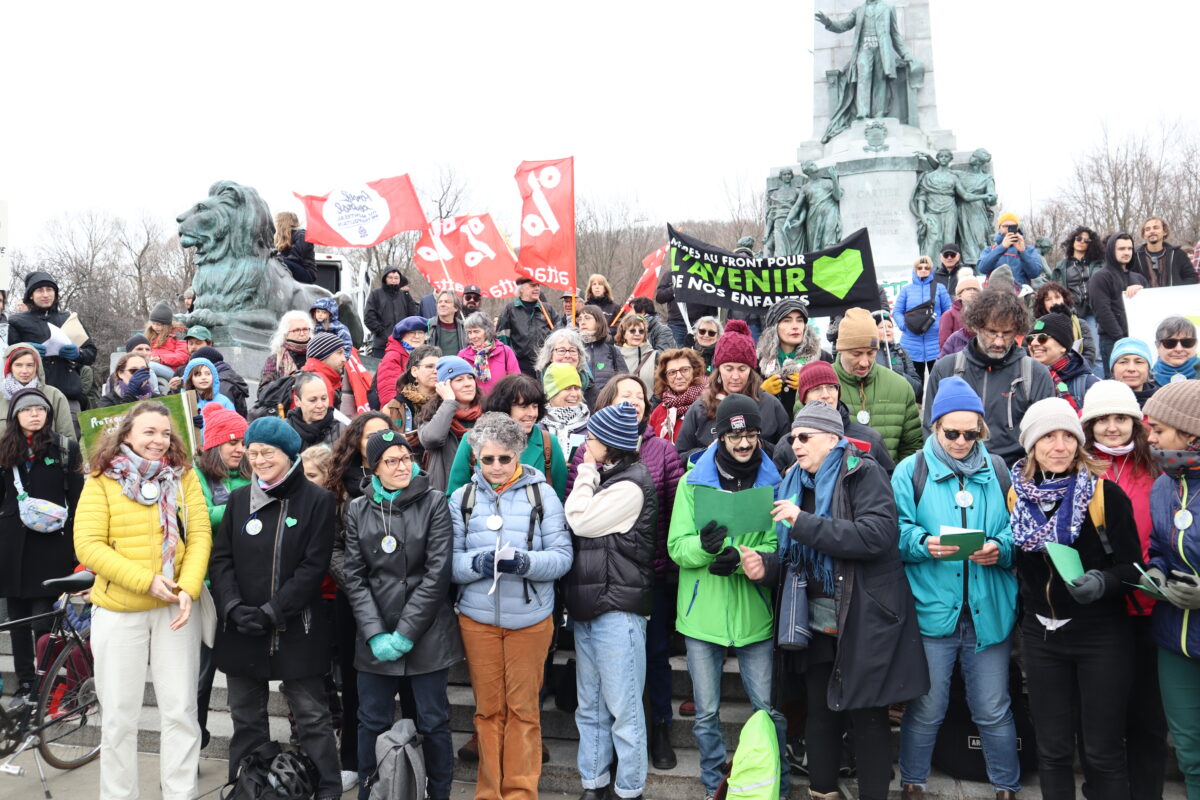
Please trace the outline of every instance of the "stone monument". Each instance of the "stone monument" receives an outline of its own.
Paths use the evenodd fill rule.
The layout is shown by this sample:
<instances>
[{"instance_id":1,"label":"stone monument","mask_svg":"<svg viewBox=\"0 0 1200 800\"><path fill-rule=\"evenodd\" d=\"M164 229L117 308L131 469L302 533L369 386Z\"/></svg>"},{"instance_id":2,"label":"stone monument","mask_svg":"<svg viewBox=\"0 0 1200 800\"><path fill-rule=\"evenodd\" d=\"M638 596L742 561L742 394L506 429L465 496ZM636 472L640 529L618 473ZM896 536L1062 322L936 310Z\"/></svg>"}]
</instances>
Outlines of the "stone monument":
<instances>
[{"instance_id":1,"label":"stone monument","mask_svg":"<svg viewBox=\"0 0 1200 800\"><path fill-rule=\"evenodd\" d=\"M778 227L770 228L771 215L782 211L771 203L771 193L786 185L794 207L781 218L787 242L801 252L830 244L829 236L868 227L879 280L908 282L913 261L923 253L936 259L944 242L957 241L963 249L963 263L974 263L994 231L992 219L996 199L990 156L986 151L959 152L953 134L938 124L928 0L817 0L813 85L813 139L799 146L795 164L776 168L767 179L768 207L764 230L777 235Z\"/></svg>"}]
</instances>

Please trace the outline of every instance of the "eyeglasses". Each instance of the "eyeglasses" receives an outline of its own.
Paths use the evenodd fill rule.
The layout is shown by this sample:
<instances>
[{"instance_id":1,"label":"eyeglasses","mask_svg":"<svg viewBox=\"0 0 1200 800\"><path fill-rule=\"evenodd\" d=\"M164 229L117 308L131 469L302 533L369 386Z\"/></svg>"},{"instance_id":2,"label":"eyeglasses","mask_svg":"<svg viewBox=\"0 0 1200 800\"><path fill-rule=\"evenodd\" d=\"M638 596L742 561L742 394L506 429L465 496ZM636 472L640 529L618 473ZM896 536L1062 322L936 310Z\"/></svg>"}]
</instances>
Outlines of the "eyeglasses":
<instances>
[{"instance_id":1,"label":"eyeglasses","mask_svg":"<svg viewBox=\"0 0 1200 800\"><path fill-rule=\"evenodd\" d=\"M562 348L554 348L552 351L553 354L558 355L568 355L577 354L577 350L572 347L564 347Z\"/></svg>"},{"instance_id":2,"label":"eyeglasses","mask_svg":"<svg viewBox=\"0 0 1200 800\"><path fill-rule=\"evenodd\" d=\"M948 441L957 441L960 436L967 442L974 442L980 437L982 432L979 430L965 430L963 431L943 428L942 431Z\"/></svg>"},{"instance_id":3,"label":"eyeglasses","mask_svg":"<svg viewBox=\"0 0 1200 800\"><path fill-rule=\"evenodd\" d=\"M794 440L806 445L813 437L821 435L835 435L833 434L824 432L814 433L805 432L793 434L793 438Z\"/></svg>"},{"instance_id":4,"label":"eyeglasses","mask_svg":"<svg viewBox=\"0 0 1200 800\"><path fill-rule=\"evenodd\" d=\"M746 432L725 434L723 438L728 442L735 442L742 441L753 442L758 440L760 435L759 431L748 431Z\"/></svg>"},{"instance_id":5,"label":"eyeglasses","mask_svg":"<svg viewBox=\"0 0 1200 800\"><path fill-rule=\"evenodd\" d=\"M665 374L667 378L679 377L692 374L694 369L690 366L678 368L677 369L667 370Z\"/></svg>"},{"instance_id":6,"label":"eyeglasses","mask_svg":"<svg viewBox=\"0 0 1200 800\"><path fill-rule=\"evenodd\" d=\"M717 330L707 329L697 329L696 334L699 336L703 336L714 337L718 335Z\"/></svg>"},{"instance_id":7,"label":"eyeglasses","mask_svg":"<svg viewBox=\"0 0 1200 800\"><path fill-rule=\"evenodd\" d=\"M1086 244L1090 244L1092 241L1092 239L1084 235L1077 235L1074 237L1074 241Z\"/></svg>"},{"instance_id":8,"label":"eyeglasses","mask_svg":"<svg viewBox=\"0 0 1200 800\"><path fill-rule=\"evenodd\" d=\"M432 370L436 372L437 366L436 361L429 363L421 363L414 366L414 369Z\"/></svg>"},{"instance_id":9,"label":"eyeglasses","mask_svg":"<svg viewBox=\"0 0 1200 800\"><path fill-rule=\"evenodd\" d=\"M1167 338L1158 341L1166 349L1174 349L1177 347L1181 347L1189 349L1195 347L1197 343L1197 339L1193 337L1187 338Z\"/></svg>"},{"instance_id":10,"label":"eyeglasses","mask_svg":"<svg viewBox=\"0 0 1200 800\"><path fill-rule=\"evenodd\" d=\"M245 453L246 458L251 461L262 460L271 461L278 457L279 451L273 447L269 449L257 450L247 449Z\"/></svg>"},{"instance_id":11,"label":"eyeglasses","mask_svg":"<svg viewBox=\"0 0 1200 800\"><path fill-rule=\"evenodd\" d=\"M299 328L293 328L288 330L288 334L311 333L312 329L308 327L301 327Z\"/></svg>"},{"instance_id":12,"label":"eyeglasses","mask_svg":"<svg viewBox=\"0 0 1200 800\"><path fill-rule=\"evenodd\" d=\"M1015 331L995 331L985 328L981 328L977 333L978 337L986 341L1000 339L1006 339L1015 337Z\"/></svg>"},{"instance_id":13,"label":"eyeglasses","mask_svg":"<svg viewBox=\"0 0 1200 800\"><path fill-rule=\"evenodd\" d=\"M1052 338L1049 334L1041 333L1031 335L1030 340L1031 343L1044 344L1051 340Z\"/></svg>"},{"instance_id":14,"label":"eyeglasses","mask_svg":"<svg viewBox=\"0 0 1200 800\"><path fill-rule=\"evenodd\" d=\"M509 465L515 457L509 453L504 455L494 456L490 455L486 456L481 456L479 460L484 466L490 466L497 462L501 465Z\"/></svg>"},{"instance_id":15,"label":"eyeglasses","mask_svg":"<svg viewBox=\"0 0 1200 800\"><path fill-rule=\"evenodd\" d=\"M390 457L382 459L382 462L385 467L390 470L394 470L401 466L410 466L413 462L413 457L410 455L400 457Z\"/></svg>"}]
</instances>

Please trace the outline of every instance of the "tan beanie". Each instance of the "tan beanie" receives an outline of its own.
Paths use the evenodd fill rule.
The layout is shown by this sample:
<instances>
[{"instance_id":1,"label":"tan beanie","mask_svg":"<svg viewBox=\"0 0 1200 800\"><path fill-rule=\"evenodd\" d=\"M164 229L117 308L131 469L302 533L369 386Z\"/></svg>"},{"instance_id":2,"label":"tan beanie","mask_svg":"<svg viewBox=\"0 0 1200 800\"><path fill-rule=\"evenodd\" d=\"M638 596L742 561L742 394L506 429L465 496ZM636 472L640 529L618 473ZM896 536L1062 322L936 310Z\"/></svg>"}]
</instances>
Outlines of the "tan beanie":
<instances>
[{"instance_id":1,"label":"tan beanie","mask_svg":"<svg viewBox=\"0 0 1200 800\"><path fill-rule=\"evenodd\" d=\"M1200 380L1184 380L1168 384L1156 390L1142 408L1147 416L1187 434L1195 436L1200 435Z\"/></svg>"},{"instance_id":2,"label":"tan beanie","mask_svg":"<svg viewBox=\"0 0 1200 800\"><path fill-rule=\"evenodd\" d=\"M862 348L879 348L879 335L876 322L870 312L862 308L850 308L839 323L836 346L839 351L845 351Z\"/></svg>"}]
</instances>

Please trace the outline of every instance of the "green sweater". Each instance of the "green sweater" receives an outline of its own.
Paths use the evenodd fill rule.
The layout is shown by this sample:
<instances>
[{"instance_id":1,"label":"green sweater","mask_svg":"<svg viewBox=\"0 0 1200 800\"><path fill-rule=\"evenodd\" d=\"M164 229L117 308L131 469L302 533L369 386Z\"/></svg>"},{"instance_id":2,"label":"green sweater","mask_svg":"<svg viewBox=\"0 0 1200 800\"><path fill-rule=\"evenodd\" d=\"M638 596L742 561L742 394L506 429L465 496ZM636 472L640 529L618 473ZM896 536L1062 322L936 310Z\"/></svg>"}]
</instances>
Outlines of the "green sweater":
<instances>
[{"instance_id":1,"label":"green sweater","mask_svg":"<svg viewBox=\"0 0 1200 800\"><path fill-rule=\"evenodd\" d=\"M920 415L912 385L900 374L875 364L864 378L860 379L843 369L839 359L835 357L834 368L841 386L841 400L848 408L852 419L863 410L869 412L870 418L867 424L881 435L895 463L920 450L923 445Z\"/></svg>"},{"instance_id":2,"label":"green sweater","mask_svg":"<svg viewBox=\"0 0 1200 800\"><path fill-rule=\"evenodd\" d=\"M200 483L209 513L212 530L216 531L222 522L226 506L225 502L215 506L209 478L200 470L196 468L196 473ZM236 474L221 482L226 490L226 497L234 490L250 483L250 480Z\"/></svg>"},{"instance_id":3,"label":"green sweater","mask_svg":"<svg viewBox=\"0 0 1200 800\"><path fill-rule=\"evenodd\" d=\"M457 489L470 482L473 469L471 461L471 449L465 436L457 449L450 471L445 494L449 499ZM565 502L567 475L567 466L563 455L554 437L549 437L551 464L550 474L546 476L547 480L553 487L560 500ZM543 437L547 434L536 424L528 438L528 442L519 459L521 464L535 468L540 472L545 473L545 457Z\"/></svg>"}]
</instances>

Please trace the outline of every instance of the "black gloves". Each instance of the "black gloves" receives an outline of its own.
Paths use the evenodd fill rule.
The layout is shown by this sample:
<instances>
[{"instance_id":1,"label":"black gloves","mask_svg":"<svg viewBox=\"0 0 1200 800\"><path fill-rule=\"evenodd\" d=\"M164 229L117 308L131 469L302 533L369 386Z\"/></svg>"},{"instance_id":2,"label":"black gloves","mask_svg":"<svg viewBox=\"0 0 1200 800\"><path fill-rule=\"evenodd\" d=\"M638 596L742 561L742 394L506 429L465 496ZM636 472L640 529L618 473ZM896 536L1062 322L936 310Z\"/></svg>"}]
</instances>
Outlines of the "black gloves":
<instances>
[{"instance_id":1,"label":"black gloves","mask_svg":"<svg viewBox=\"0 0 1200 800\"><path fill-rule=\"evenodd\" d=\"M229 613L229 621L235 625L239 633L249 636L259 636L264 635L268 632L271 622L267 614L260 608L251 607L247 605L237 605Z\"/></svg>"},{"instance_id":2,"label":"black gloves","mask_svg":"<svg viewBox=\"0 0 1200 800\"><path fill-rule=\"evenodd\" d=\"M699 531L702 549L707 552L714 555L721 553L724 546L724 541L727 535L727 528L723 526L718 526L717 521L710 521Z\"/></svg>"},{"instance_id":3,"label":"black gloves","mask_svg":"<svg viewBox=\"0 0 1200 800\"><path fill-rule=\"evenodd\" d=\"M714 560L708 567L708 571L712 574L720 576L729 576L733 574L740 565L741 558L738 549L731 546L724 549Z\"/></svg>"}]
</instances>

